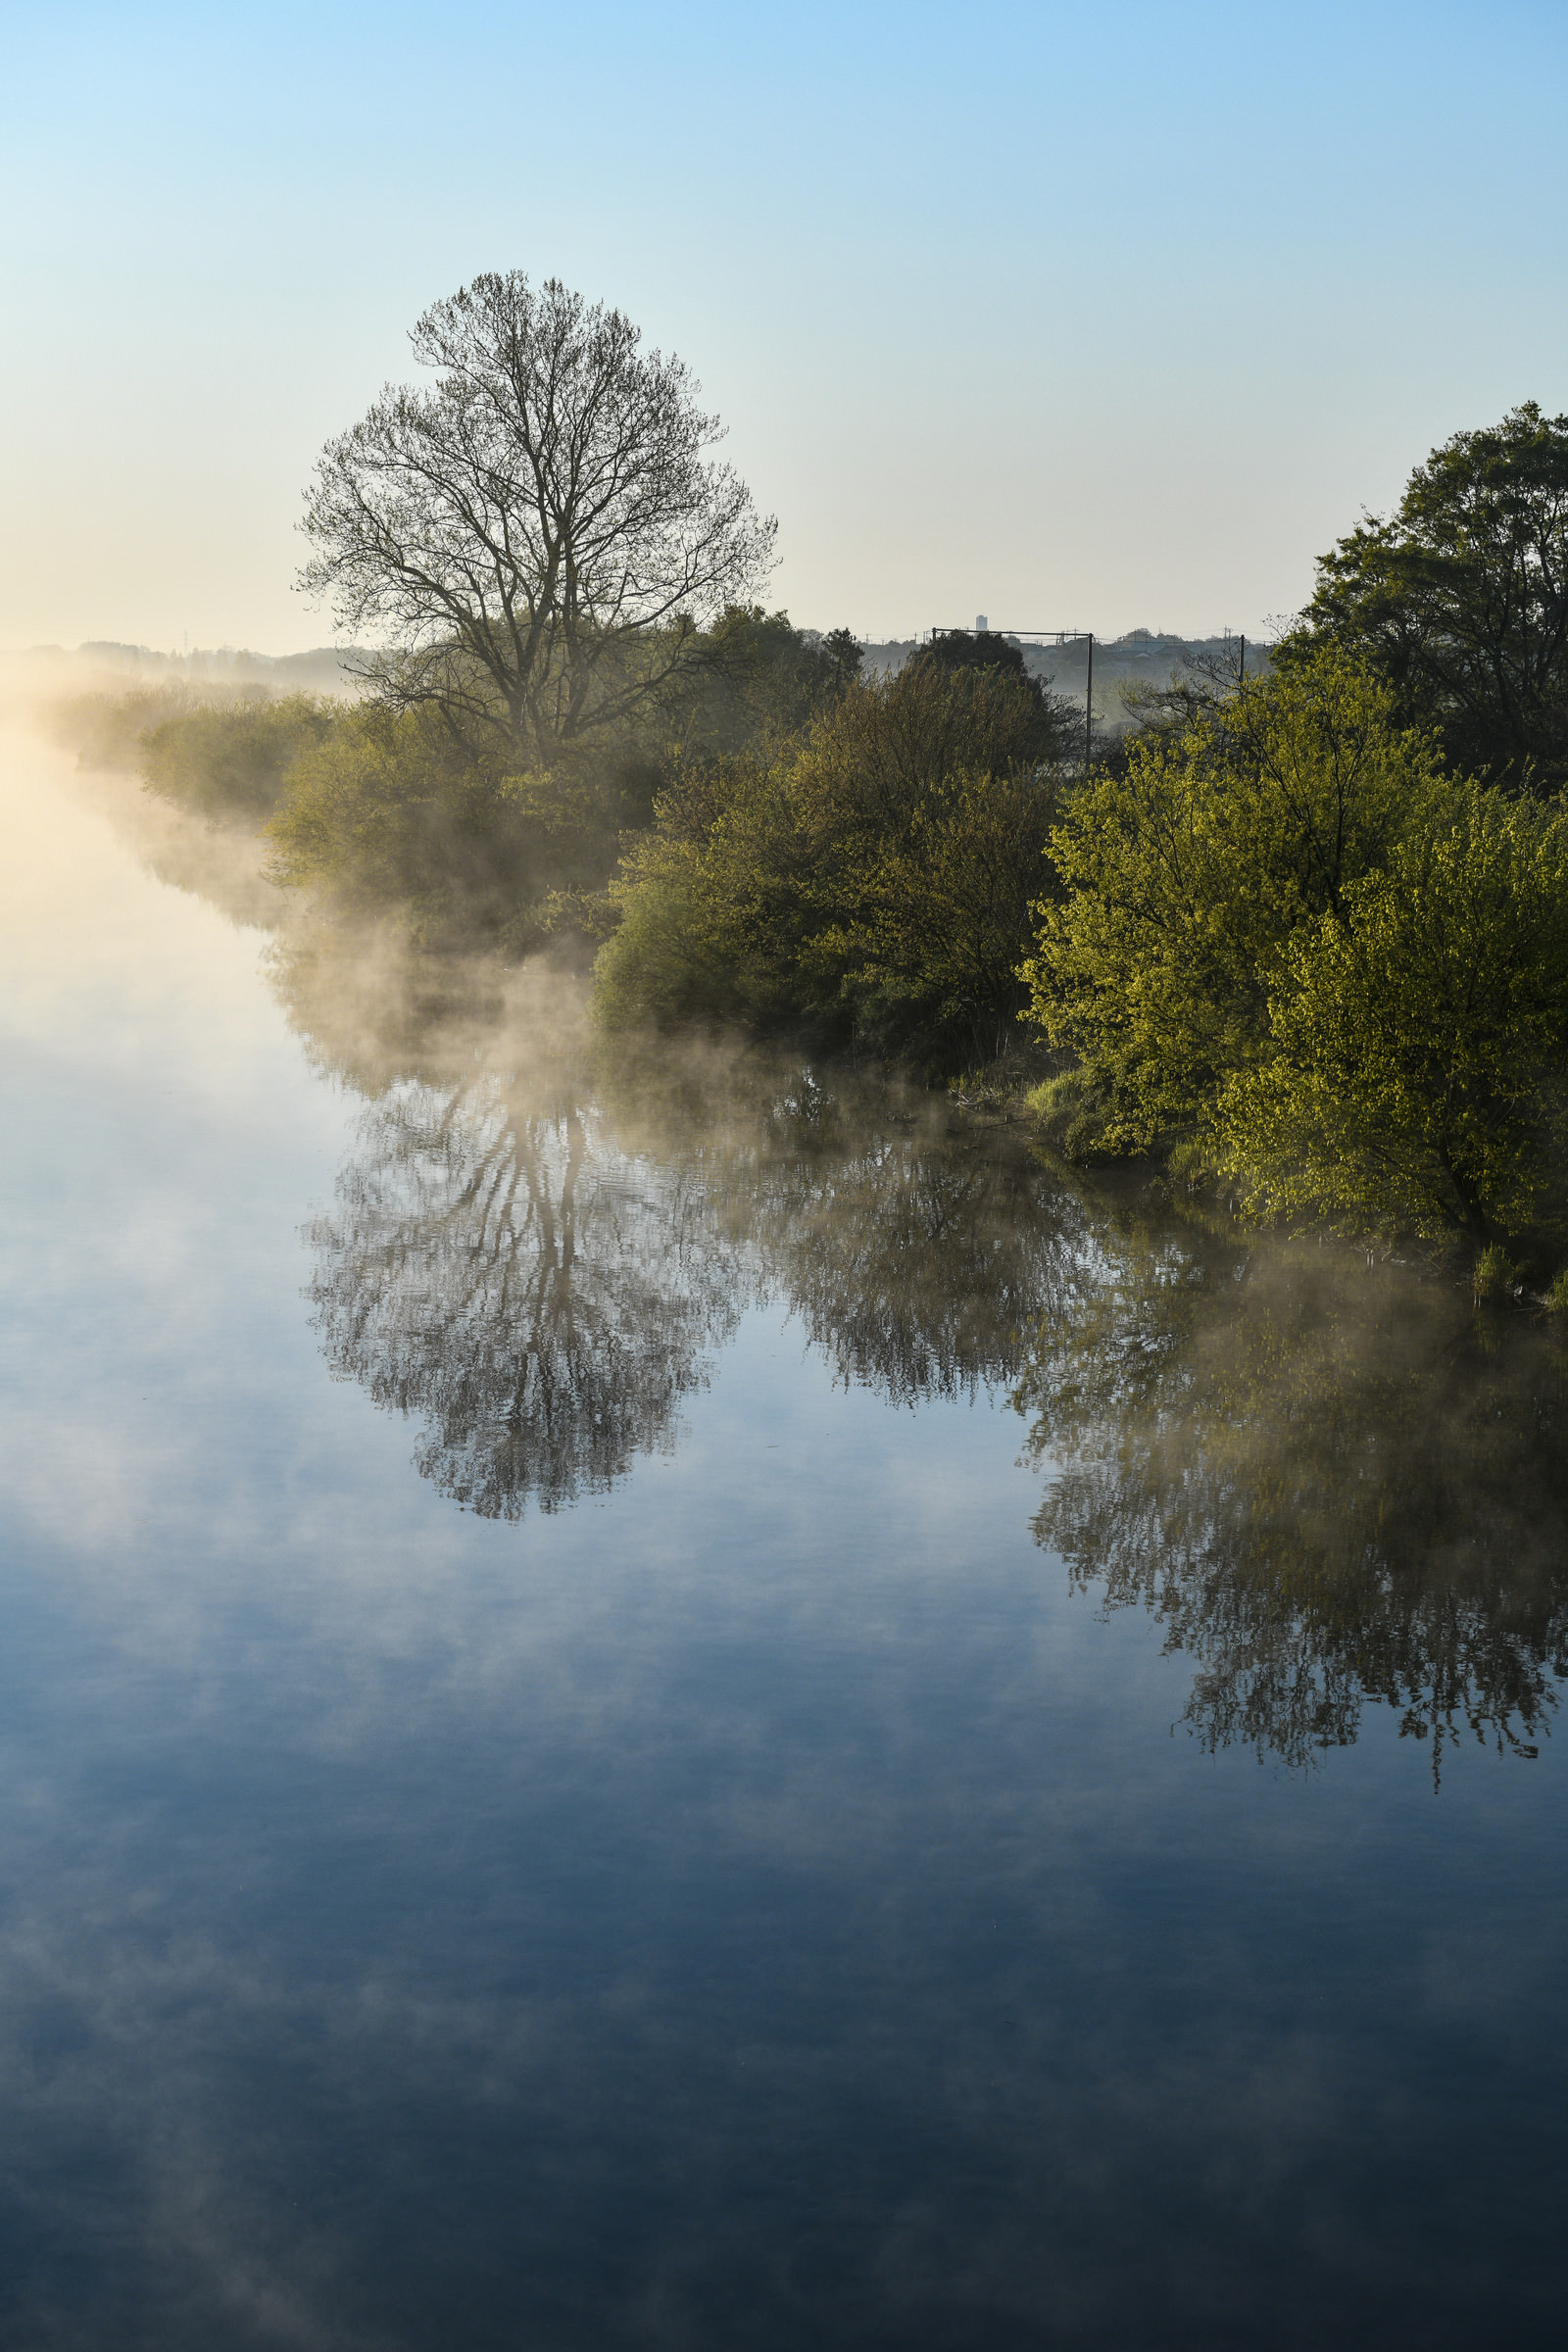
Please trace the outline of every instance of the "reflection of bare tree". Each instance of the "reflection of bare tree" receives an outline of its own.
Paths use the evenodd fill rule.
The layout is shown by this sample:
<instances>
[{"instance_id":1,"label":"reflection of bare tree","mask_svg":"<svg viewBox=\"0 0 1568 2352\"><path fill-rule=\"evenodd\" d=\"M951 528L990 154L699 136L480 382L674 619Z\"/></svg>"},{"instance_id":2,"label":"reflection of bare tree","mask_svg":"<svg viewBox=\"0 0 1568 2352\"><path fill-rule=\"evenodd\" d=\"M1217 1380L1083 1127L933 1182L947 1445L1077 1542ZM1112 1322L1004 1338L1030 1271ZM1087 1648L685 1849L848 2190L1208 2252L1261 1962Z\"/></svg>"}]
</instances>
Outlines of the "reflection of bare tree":
<instances>
[{"instance_id":1,"label":"reflection of bare tree","mask_svg":"<svg viewBox=\"0 0 1568 2352\"><path fill-rule=\"evenodd\" d=\"M362 1124L363 1151L340 1179L336 1210L312 1228L319 1268L310 1296L333 1369L364 1384L377 1402L418 1415L426 1425L416 1459L442 1491L485 1517L518 1517L529 1494L547 1511L612 1483L637 1454L668 1444L678 1400L702 1381L705 1349L731 1327L739 1302L733 1267L715 1241L701 1186L612 1150L594 1123L568 1104L541 1110L500 1091L402 1084L369 1107Z\"/></svg>"},{"instance_id":2,"label":"reflection of bare tree","mask_svg":"<svg viewBox=\"0 0 1568 2352\"><path fill-rule=\"evenodd\" d=\"M1300 1765L1322 1747L1353 1740L1368 1697L1399 1710L1401 1733L1431 1740L1435 1773L1445 1744L1465 1733L1528 1754L1554 1701L1553 1679L1568 1670L1568 1381L1559 1351L1517 1331L1490 1351L1448 1293L1353 1268L1336 1252L1185 1245L1126 1228L1104 1237L1104 1264L1046 1320L1018 1402L1035 1413L1033 1449L1061 1465L1036 1521L1037 1536L1114 1607L1143 1604L1166 1626L1169 1643L1200 1661L1187 1718L1211 1746L1243 1741Z\"/></svg>"}]
</instances>

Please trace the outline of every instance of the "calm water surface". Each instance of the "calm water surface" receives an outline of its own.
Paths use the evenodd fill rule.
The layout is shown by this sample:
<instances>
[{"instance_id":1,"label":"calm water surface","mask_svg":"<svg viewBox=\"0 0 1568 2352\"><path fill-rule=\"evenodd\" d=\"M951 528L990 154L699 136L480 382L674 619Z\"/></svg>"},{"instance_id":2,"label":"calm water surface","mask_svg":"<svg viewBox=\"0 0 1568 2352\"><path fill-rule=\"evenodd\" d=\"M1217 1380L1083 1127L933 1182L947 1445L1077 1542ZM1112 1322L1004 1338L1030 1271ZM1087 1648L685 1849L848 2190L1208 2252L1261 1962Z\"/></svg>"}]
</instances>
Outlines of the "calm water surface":
<instances>
[{"instance_id":1,"label":"calm water surface","mask_svg":"<svg viewBox=\"0 0 1568 2352\"><path fill-rule=\"evenodd\" d=\"M561 1004L515 979L496 1006L411 1007L394 972L277 950L237 879L166 834L152 852L47 755L12 742L0 777L6 1293L0 1847L0 2341L42 2348L488 2348L1469 2346L1512 2341L1557 2318L1565 2279L1565 1741L1556 1705L1568 1643L1568 1455L1562 1357L1542 1334L1477 1325L1438 1287L1329 1249L1267 1247L1135 1190L1073 1189L1009 1136L945 1133L930 1108L779 1062L594 1060Z\"/></svg>"}]
</instances>

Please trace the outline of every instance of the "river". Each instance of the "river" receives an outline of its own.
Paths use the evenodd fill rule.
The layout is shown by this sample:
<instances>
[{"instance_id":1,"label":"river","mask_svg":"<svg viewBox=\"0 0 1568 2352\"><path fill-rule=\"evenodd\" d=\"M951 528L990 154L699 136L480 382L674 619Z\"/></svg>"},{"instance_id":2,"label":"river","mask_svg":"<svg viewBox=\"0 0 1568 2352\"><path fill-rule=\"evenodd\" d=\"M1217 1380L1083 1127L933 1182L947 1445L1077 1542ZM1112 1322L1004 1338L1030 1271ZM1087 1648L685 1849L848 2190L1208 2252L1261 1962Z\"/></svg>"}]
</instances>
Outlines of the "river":
<instances>
[{"instance_id":1,"label":"river","mask_svg":"<svg viewBox=\"0 0 1568 2352\"><path fill-rule=\"evenodd\" d=\"M1137 1178L1072 1178L1009 1130L955 1127L929 1099L717 1045L612 1056L586 1034L571 988L525 972L417 997L401 963L272 931L242 863L15 736L0 768L5 1255L0 1880L0 2338L24 2352L187 2352L874 2348L1476 2346L1550 2327L1565 2283L1565 1756L1557 1700L1568 1658L1568 1398L1562 1348L1520 1315L1482 1316L1442 1283L1328 1243L1266 1241Z\"/></svg>"}]
</instances>

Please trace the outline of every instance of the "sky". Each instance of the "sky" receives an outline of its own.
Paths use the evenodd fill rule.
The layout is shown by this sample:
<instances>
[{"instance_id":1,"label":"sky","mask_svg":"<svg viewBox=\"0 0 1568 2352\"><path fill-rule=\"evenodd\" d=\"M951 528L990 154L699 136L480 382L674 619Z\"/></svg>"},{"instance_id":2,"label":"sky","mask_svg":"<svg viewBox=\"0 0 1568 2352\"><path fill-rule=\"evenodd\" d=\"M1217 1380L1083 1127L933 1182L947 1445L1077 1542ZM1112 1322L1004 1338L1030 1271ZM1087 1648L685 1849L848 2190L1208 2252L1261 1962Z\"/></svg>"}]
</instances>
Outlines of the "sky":
<instances>
[{"instance_id":1,"label":"sky","mask_svg":"<svg viewBox=\"0 0 1568 2352\"><path fill-rule=\"evenodd\" d=\"M520 269L614 304L691 368L730 430L724 452L780 525L769 600L801 623L877 638L987 616L995 627L1263 632L1310 594L1313 561L1366 510L1385 511L1431 447L1530 398L1568 411L1568 6L1532 0L1079 5L643 4L602 1L239 7L0 2L0 257L7 327L0 369L0 648L107 639L288 651L331 641L331 616L296 592L301 496L323 441L358 418L384 382L415 378L406 331L422 309L483 270Z\"/></svg>"}]
</instances>

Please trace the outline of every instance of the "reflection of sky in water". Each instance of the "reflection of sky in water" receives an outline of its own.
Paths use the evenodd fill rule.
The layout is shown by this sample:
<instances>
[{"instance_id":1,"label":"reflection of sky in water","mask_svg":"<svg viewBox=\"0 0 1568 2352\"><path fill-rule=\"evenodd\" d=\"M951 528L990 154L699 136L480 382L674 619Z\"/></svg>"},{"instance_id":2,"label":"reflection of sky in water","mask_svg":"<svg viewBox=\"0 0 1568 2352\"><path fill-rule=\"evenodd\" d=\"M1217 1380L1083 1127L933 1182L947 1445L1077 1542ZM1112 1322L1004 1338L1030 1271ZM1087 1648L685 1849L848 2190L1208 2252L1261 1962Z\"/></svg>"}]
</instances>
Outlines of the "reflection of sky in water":
<instances>
[{"instance_id":1,"label":"reflection of sky in water","mask_svg":"<svg viewBox=\"0 0 1568 2352\"><path fill-rule=\"evenodd\" d=\"M0 1600L0 2056L8 2123L0 2219L2 2332L27 2346L1220 2345L1486 2341L1553 2308L1562 2165L1562 1739L1532 1763L1458 1755L1440 1795L1386 1708L1305 1778L1173 1734L1194 1677L1140 1609L1104 1618L1031 1537L1041 1472L1018 1464L1022 1424L982 1391L900 1405L836 1378L822 1331L832 1273L814 1260L800 1318L739 1276L673 1428L574 1506L510 1521L462 1512L410 1464L417 1429L326 1368L302 1292L320 1269L301 1227L343 1214L337 1178L364 1149L364 1104L315 1079L254 975L257 941L141 877L94 821L62 809L69 853L5 880L6 1554Z\"/></svg>"}]
</instances>

